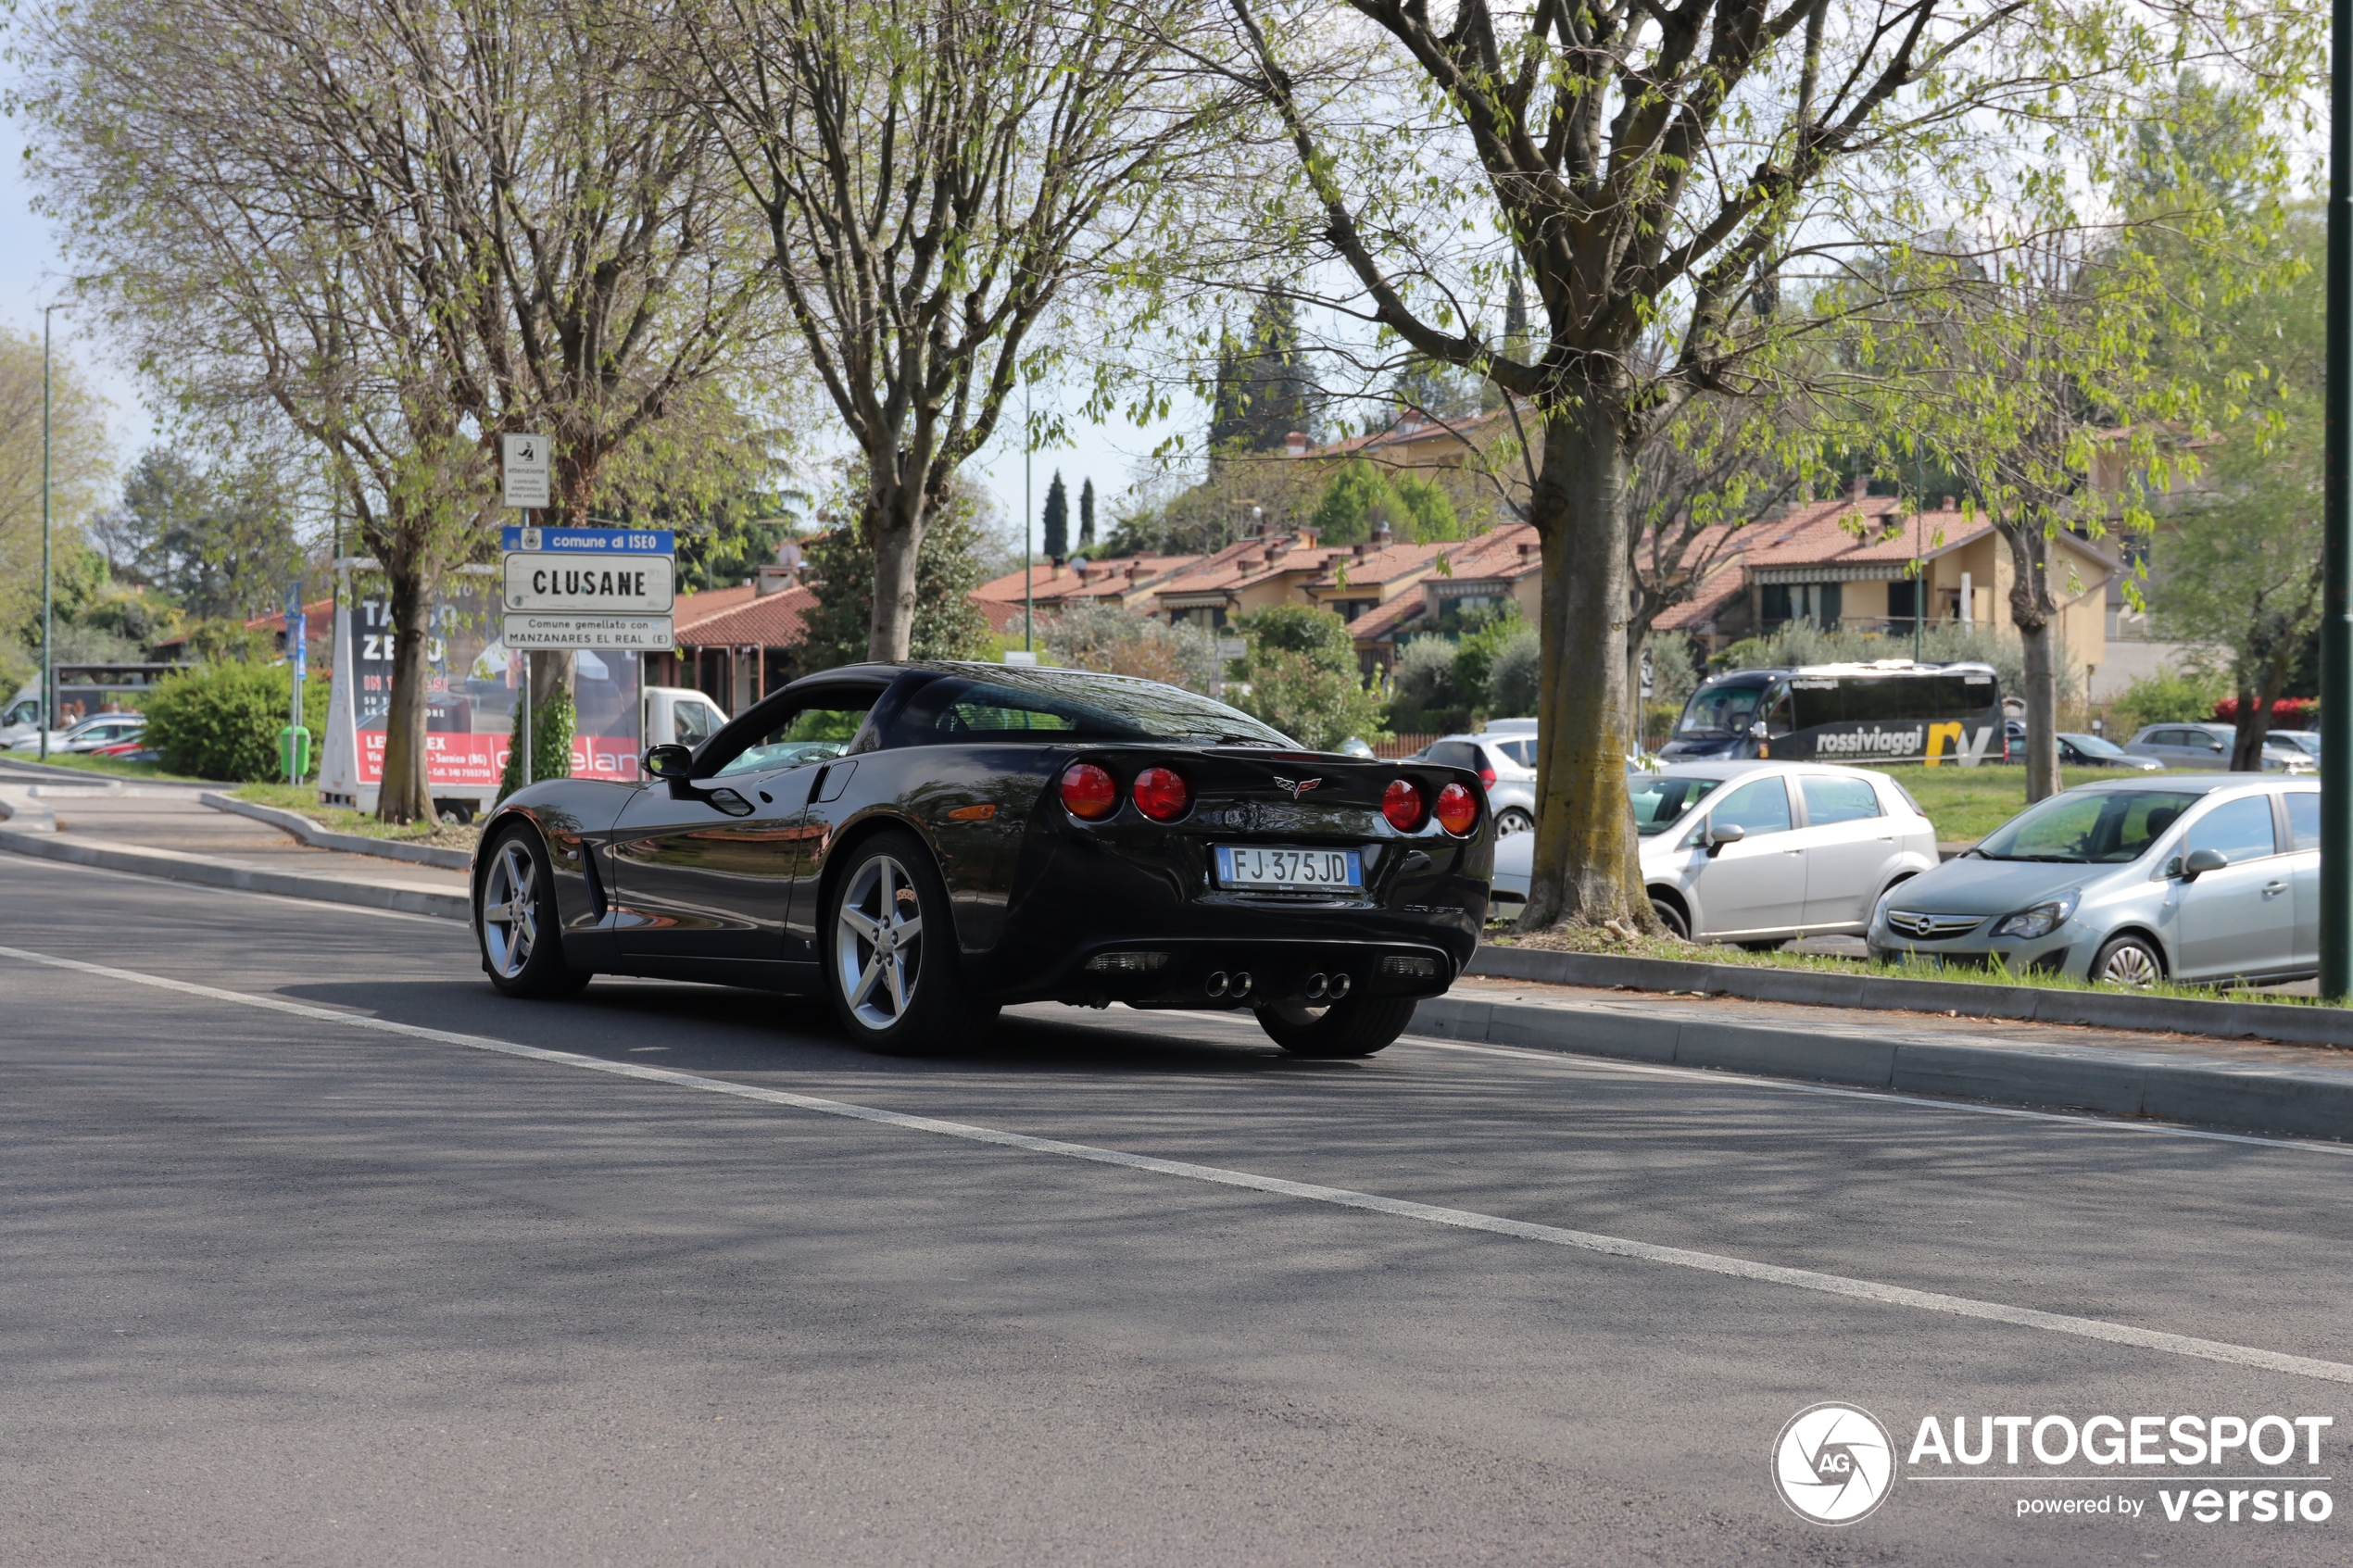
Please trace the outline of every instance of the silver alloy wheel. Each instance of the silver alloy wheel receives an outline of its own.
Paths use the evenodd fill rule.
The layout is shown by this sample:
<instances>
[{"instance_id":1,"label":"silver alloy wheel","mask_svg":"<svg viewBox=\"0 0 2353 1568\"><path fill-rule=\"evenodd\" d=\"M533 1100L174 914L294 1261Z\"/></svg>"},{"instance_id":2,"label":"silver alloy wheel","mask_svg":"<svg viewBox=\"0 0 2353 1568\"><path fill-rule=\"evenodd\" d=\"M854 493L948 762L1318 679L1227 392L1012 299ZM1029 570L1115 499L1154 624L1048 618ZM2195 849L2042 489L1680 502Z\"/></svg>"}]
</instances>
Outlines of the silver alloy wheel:
<instances>
[{"instance_id":1,"label":"silver alloy wheel","mask_svg":"<svg viewBox=\"0 0 2353 1568\"><path fill-rule=\"evenodd\" d=\"M2145 988L2161 979L2161 972L2155 960L2147 950L2135 943L2120 944L2109 952L2095 979L2133 988Z\"/></svg>"},{"instance_id":2,"label":"silver alloy wheel","mask_svg":"<svg viewBox=\"0 0 2353 1568\"><path fill-rule=\"evenodd\" d=\"M501 848L484 881L481 908L483 939L493 970L501 979L518 979L530 960L536 940L535 863L522 842L510 838Z\"/></svg>"},{"instance_id":3,"label":"silver alloy wheel","mask_svg":"<svg viewBox=\"0 0 2353 1568\"><path fill-rule=\"evenodd\" d=\"M1535 825L1531 817L1526 812L1517 808L1508 808L1496 816L1498 837L1506 837L1531 831Z\"/></svg>"},{"instance_id":4,"label":"silver alloy wheel","mask_svg":"<svg viewBox=\"0 0 2353 1568\"><path fill-rule=\"evenodd\" d=\"M835 943L837 974L850 1011L863 1025L881 1032L903 1018L913 1000L920 970L922 925L920 901L905 869L889 855L877 855L859 867L839 905Z\"/></svg>"}]
</instances>

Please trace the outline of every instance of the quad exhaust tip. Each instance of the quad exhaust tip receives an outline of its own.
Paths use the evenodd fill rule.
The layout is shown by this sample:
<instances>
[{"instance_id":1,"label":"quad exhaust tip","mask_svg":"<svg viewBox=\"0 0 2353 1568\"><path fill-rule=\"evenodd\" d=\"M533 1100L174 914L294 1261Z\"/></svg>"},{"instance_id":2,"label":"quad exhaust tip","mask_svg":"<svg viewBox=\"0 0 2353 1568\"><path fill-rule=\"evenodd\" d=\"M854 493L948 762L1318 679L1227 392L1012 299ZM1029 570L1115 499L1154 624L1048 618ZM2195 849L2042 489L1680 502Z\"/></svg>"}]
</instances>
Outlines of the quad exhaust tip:
<instances>
[{"instance_id":1,"label":"quad exhaust tip","mask_svg":"<svg viewBox=\"0 0 2353 1568\"><path fill-rule=\"evenodd\" d=\"M1319 972L1309 976L1305 984L1305 995L1311 999L1327 999L1335 1001L1346 997L1352 986L1352 976L1345 972L1328 974Z\"/></svg>"}]
</instances>

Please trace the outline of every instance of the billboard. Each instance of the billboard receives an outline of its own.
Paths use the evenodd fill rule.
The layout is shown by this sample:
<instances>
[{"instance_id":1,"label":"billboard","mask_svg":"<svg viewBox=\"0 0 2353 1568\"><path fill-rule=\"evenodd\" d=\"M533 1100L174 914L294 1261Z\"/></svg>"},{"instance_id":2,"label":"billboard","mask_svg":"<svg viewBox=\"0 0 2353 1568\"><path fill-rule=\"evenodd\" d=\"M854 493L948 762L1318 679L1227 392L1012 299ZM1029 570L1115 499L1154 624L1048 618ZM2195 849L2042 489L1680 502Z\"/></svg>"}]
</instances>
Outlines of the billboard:
<instances>
[{"instance_id":1,"label":"billboard","mask_svg":"<svg viewBox=\"0 0 2353 1568\"><path fill-rule=\"evenodd\" d=\"M426 706L429 787L434 795L489 799L496 795L505 765L523 673L523 655L504 644L497 579L459 577L428 617ZM397 633L392 625L387 594L363 578L337 605L335 632L338 648L321 790L358 802L369 801L382 781ZM575 731L572 749L572 776L634 781L639 769L642 683L638 655L633 651L581 651L575 659Z\"/></svg>"}]
</instances>

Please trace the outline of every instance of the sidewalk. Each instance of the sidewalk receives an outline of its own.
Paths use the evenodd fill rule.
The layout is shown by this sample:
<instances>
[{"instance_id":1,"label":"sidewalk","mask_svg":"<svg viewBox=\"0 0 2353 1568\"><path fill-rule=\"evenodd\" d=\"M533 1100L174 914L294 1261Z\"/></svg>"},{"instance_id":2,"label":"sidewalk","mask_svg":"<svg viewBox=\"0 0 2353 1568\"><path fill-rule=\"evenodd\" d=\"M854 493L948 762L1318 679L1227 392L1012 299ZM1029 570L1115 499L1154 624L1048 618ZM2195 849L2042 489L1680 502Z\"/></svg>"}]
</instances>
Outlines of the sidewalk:
<instances>
[{"instance_id":1,"label":"sidewalk","mask_svg":"<svg viewBox=\"0 0 2353 1568\"><path fill-rule=\"evenodd\" d=\"M184 881L460 919L467 918L467 873L307 846L274 826L206 806L197 798L206 786L57 779L0 765L0 850Z\"/></svg>"},{"instance_id":2,"label":"sidewalk","mask_svg":"<svg viewBox=\"0 0 2353 1568\"><path fill-rule=\"evenodd\" d=\"M2013 1105L2151 1118L2243 1133L2353 1139L2353 1051L2320 1047L1998 1019L1862 1011L1846 1008L1584 987L1471 975L1462 978L1447 996L1420 1004L1412 1032L1441 1037Z\"/></svg>"}]
</instances>

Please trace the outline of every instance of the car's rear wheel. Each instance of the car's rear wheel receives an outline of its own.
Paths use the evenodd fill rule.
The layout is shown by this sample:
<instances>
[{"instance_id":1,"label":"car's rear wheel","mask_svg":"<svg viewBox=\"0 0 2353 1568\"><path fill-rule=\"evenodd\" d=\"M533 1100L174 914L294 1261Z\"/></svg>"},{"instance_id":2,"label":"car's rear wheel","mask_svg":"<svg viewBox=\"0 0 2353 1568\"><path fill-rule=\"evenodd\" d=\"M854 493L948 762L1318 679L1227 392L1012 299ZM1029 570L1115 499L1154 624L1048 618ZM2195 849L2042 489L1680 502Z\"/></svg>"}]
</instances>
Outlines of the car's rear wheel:
<instances>
[{"instance_id":1,"label":"car's rear wheel","mask_svg":"<svg viewBox=\"0 0 2353 1568\"><path fill-rule=\"evenodd\" d=\"M2113 938L2100 947L2090 967L2089 979L2140 989L2160 981L2165 976L2162 957L2146 939L2130 935Z\"/></svg>"},{"instance_id":2,"label":"car's rear wheel","mask_svg":"<svg viewBox=\"0 0 2353 1568\"><path fill-rule=\"evenodd\" d=\"M1690 940L1689 918L1680 905L1670 900L1654 897L1649 901L1654 913L1670 935L1680 939Z\"/></svg>"},{"instance_id":3,"label":"car's rear wheel","mask_svg":"<svg viewBox=\"0 0 2353 1568\"><path fill-rule=\"evenodd\" d=\"M551 871L542 846L531 830L518 826L504 830L492 845L477 898L475 922L484 968L496 988L510 996L542 998L574 996L590 982L589 972L571 969L564 960Z\"/></svg>"},{"instance_id":4,"label":"car's rear wheel","mask_svg":"<svg viewBox=\"0 0 2353 1568\"><path fill-rule=\"evenodd\" d=\"M1498 837L1506 837L1534 830L1535 825L1532 816L1527 811L1516 806L1498 812L1495 819Z\"/></svg>"},{"instance_id":5,"label":"car's rear wheel","mask_svg":"<svg viewBox=\"0 0 2353 1568\"><path fill-rule=\"evenodd\" d=\"M893 1055L926 1054L975 1044L986 1035L999 1008L975 999L961 972L946 890L923 844L907 834L889 832L856 847L851 863L834 884L825 919L826 982L837 1012L850 1035L868 1049Z\"/></svg>"},{"instance_id":6,"label":"car's rear wheel","mask_svg":"<svg viewBox=\"0 0 2353 1568\"><path fill-rule=\"evenodd\" d=\"M1322 1059L1360 1058L1375 1054L1394 1041L1410 1022L1416 1004L1412 998L1377 997L1359 994L1325 1007L1286 1002L1265 1003L1254 1010L1262 1028L1287 1054Z\"/></svg>"}]
</instances>

